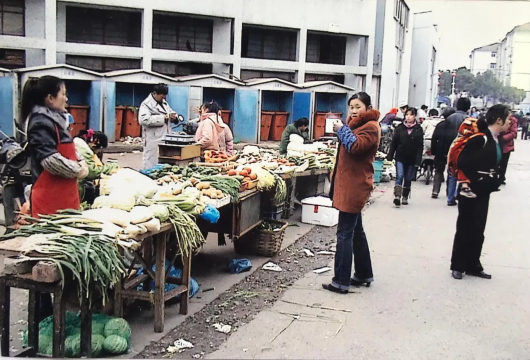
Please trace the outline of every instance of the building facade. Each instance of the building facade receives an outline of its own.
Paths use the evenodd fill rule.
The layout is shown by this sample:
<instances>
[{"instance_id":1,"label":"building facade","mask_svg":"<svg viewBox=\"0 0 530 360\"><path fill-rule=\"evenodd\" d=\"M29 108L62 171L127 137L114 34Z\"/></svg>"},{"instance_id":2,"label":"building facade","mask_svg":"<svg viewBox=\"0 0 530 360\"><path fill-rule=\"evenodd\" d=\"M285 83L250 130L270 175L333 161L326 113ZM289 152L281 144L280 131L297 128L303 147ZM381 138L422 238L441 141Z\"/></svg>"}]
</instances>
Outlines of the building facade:
<instances>
[{"instance_id":1,"label":"building facade","mask_svg":"<svg viewBox=\"0 0 530 360\"><path fill-rule=\"evenodd\" d=\"M410 8L404 0L377 0L377 11L373 66L372 91L378 101L376 105L384 116L392 107L398 107L400 103L408 103L408 95L411 55L412 29L413 23Z\"/></svg>"},{"instance_id":2,"label":"building facade","mask_svg":"<svg viewBox=\"0 0 530 360\"><path fill-rule=\"evenodd\" d=\"M242 80L264 77L276 77L296 83L319 80L332 80L360 90L370 91L374 50L376 2L361 0L328 0L313 2L302 0L205 0L183 1L143 0L0 0L0 15L3 19L0 31L0 67L17 68L66 63L98 72L133 69L151 70L172 77L213 73Z\"/></svg>"},{"instance_id":3,"label":"building facade","mask_svg":"<svg viewBox=\"0 0 530 360\"><path fill-rule=\"evenodd\" d=\"M479 73L483 73L489 70L496 72L497 70L497 60L499 53L499 43L492 44L477 48L472 51L470 57L470 70L475 76Z\"/></svg>"},{"instance_id":4,"label":"building facade","mask_svg":"<svg viewBox=\"0 0 530 360\"><path fill-rule=\"evenodd\" d=\"M499 45L497 69L496 73L498 78L504 85L519 88L524 90L530 93L530 22L516 27L508 33Z\"/></svg>"},{"instance_id":5,"label":"building facade","mask_svg":"<svg viewBox=\"0 0 530 360\"><path fill-rule=\"evenodd\" d=\"M438 63L439 37L437 27L434 23L433 13L429 12L414 13L414 22L412 34L412 53L410 66L409 97L408 101L409 105L419 108L424 104L431 108L436 106L436 99L438 91L438 83L437 79L438 73Z\"/></svg>"}]
</instances>

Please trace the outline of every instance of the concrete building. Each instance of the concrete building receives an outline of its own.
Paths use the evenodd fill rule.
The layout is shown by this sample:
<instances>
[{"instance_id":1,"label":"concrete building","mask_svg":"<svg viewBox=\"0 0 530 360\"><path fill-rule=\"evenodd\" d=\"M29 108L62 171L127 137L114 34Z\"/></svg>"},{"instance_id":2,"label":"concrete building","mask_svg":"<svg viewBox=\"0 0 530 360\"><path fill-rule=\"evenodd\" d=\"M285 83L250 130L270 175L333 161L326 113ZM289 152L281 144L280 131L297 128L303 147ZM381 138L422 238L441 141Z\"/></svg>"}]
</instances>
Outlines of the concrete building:
<instances>
[{"instance_id":1,"label":"concrete building","mask_svg":"<svg viewBox=\"0 0 530 360\"><path fill-rule=\"evenodd\" d=\"M489 70L496 72L497 66L497 60L499 49L499 43L496 43L484 46L475 49L471 52L470 59L470 70L473 75L477 75L479 73L483 73Z\"/></svg>"},{"instance_id":2,"label":"concrete building","mask_svg":"<svg viewBox=\"0 0 530 360\"><path fill-rule=\"evenodd\" d=\"M436 99L438 91L438 84L437 80L438 72L438 54L440 37L437 30L437 26L434 22L433 13L429 12L414 13L414 24L412 34L412 56L410 66L409 95L408 104L418 108L425 104L430 108L436 107Z\"/></svg>"},{"instance_id":3,"label":"concrete building","mask_svg":"<svg viewBox=\"0 0 530 360\"><path fill-rule=\"evenodd\" d=\"M408 103L408 95L411 57L412 27L412 18L409 7L404 0L377 0L377 14L373 64L372 93L378 102L374 102L384 116L391 108L396 107L401 103Z\"/></svg>"},{"instance_id":4,"label":"concrete building","mask_svg":"<svg viewBox=\"0 0 530 360\"><path fill-rule=\"evenodd\" d=\"M509 32L500 44L497 56L497 76L506 86L510 86L522 89L530 93L530 22L522 25L517 26Z\"/></svg>"},{"instance_id":5,"label":"concrete building","mask_svg":"<svg viewBox=\"0 0 530 360\"><path fill-rule=\"evenodd\" d=\"M374 49L376 2L361 0L325 0L321 1L289 0L205 0L183 1L145 0L0 0L0 67L15 68L66 63L98 72L138 69L151 70L171 77L212 73L244 80L252 78L275 77L297 83L330 80L361 90L369 90L372 83L372 68ZM389 11L392 20L393 6Z\"/></svg>"}]
</instances>

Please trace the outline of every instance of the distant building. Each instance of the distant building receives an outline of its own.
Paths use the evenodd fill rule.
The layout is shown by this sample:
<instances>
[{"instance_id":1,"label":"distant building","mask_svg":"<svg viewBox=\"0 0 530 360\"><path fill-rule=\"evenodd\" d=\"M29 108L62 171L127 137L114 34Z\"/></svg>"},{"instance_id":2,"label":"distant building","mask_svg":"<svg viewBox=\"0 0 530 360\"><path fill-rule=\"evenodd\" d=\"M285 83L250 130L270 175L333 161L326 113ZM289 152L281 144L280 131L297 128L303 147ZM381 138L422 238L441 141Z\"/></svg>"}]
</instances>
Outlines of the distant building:
<instances>
[{"instance_id":1,"label":"distant building","mask_svg":"<svg viewBox=\"0 0 530 360\"><path fill-rule=\"evenodd\" d=\"M509 32L500 44L497 57L497 69L496 73L498 78L504 85L519 88L524 90L530 93L530 22L525 24L517 26Z\"/></svg>"},{"instance_id":2,"label":"distant building","mask_svg":"<svg viewBox=\"0 0 530 360\"><path fill-rule=\"evenodd\" d=\"M413 20L410 8L405 0L377 0L377 11L375 29L375 42L374 49L372 83L371 89L375 99L374 104L380 109L382 114L386 114L391 108L396 107L401 103L408 103L408 93L410 72L412 33Z\"/></svg>"},{"instance_id":3,"label":"distant building","mask_svg":"<svg viewBox=\"0 0 530 360\"><path fill-rule=\"evenodd\" d=\"M483 73L489 70L496 72L497 68L497 62L498 55L499 43L496 43L484 46L475 49L471 52L470 59L470 70L473 75L477 75L479 73Z\"/></svg>"},{"instance_id":4,"label":"distant building","mask_svg":"<svg viewBox=\"0 0 530 360\"><path fill-rule=\"evenodd\" d=\"M412 34L412 55L410 67L409 94L409 105L416 107L427 105L430 109L436 106L436 99L438 91L438 62L439 36L432 12L414 13L414 24Z\"/></svg>"}]
</instances>

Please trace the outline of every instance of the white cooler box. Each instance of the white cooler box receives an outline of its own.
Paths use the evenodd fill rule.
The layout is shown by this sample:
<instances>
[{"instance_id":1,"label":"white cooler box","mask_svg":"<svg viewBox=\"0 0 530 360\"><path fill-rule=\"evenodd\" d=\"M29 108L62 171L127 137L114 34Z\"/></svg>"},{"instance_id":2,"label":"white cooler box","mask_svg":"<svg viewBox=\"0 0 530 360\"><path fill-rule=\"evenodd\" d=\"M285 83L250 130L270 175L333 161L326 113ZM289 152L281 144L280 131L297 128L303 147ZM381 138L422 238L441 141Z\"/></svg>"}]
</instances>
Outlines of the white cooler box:
<instances>
[{"instance_id":1,"label":"white cooler box","mask_svg":"<svg viewBox=\"0 0 530 360\"><path fill-rule=\"evenodd\" d=\"M304 223L323 226L329 227L334 226L338 224L339 211L332 207L332 202L329 198L323 197L313 197L302 200L302 222Z\"/></svg>"}]
</instances>

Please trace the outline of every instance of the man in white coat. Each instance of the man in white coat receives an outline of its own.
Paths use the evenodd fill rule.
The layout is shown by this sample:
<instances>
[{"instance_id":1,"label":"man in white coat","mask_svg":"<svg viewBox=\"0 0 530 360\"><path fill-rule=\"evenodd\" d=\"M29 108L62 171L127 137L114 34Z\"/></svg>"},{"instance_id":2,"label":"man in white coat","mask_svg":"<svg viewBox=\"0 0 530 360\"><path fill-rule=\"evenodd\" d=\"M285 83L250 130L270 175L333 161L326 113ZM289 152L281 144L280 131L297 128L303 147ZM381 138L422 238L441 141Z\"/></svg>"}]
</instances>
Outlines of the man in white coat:
<instances>
[{"instance_id":1,"label":"man in white coat","mask_svg":"<svg viewBox=\"0 0 530 360\"><path fill-rule=\"evenodd\" d=\"M139 109L138 122L142 126L143 148L143 170L148 169L158 164L158 144L166 134L172 133L171 122L176 122L177 115L170 107L166 100L168 92L168 86L165 84L159 84L154 86L154 91L143 101Z\"/></svg>"}]
</instances>

